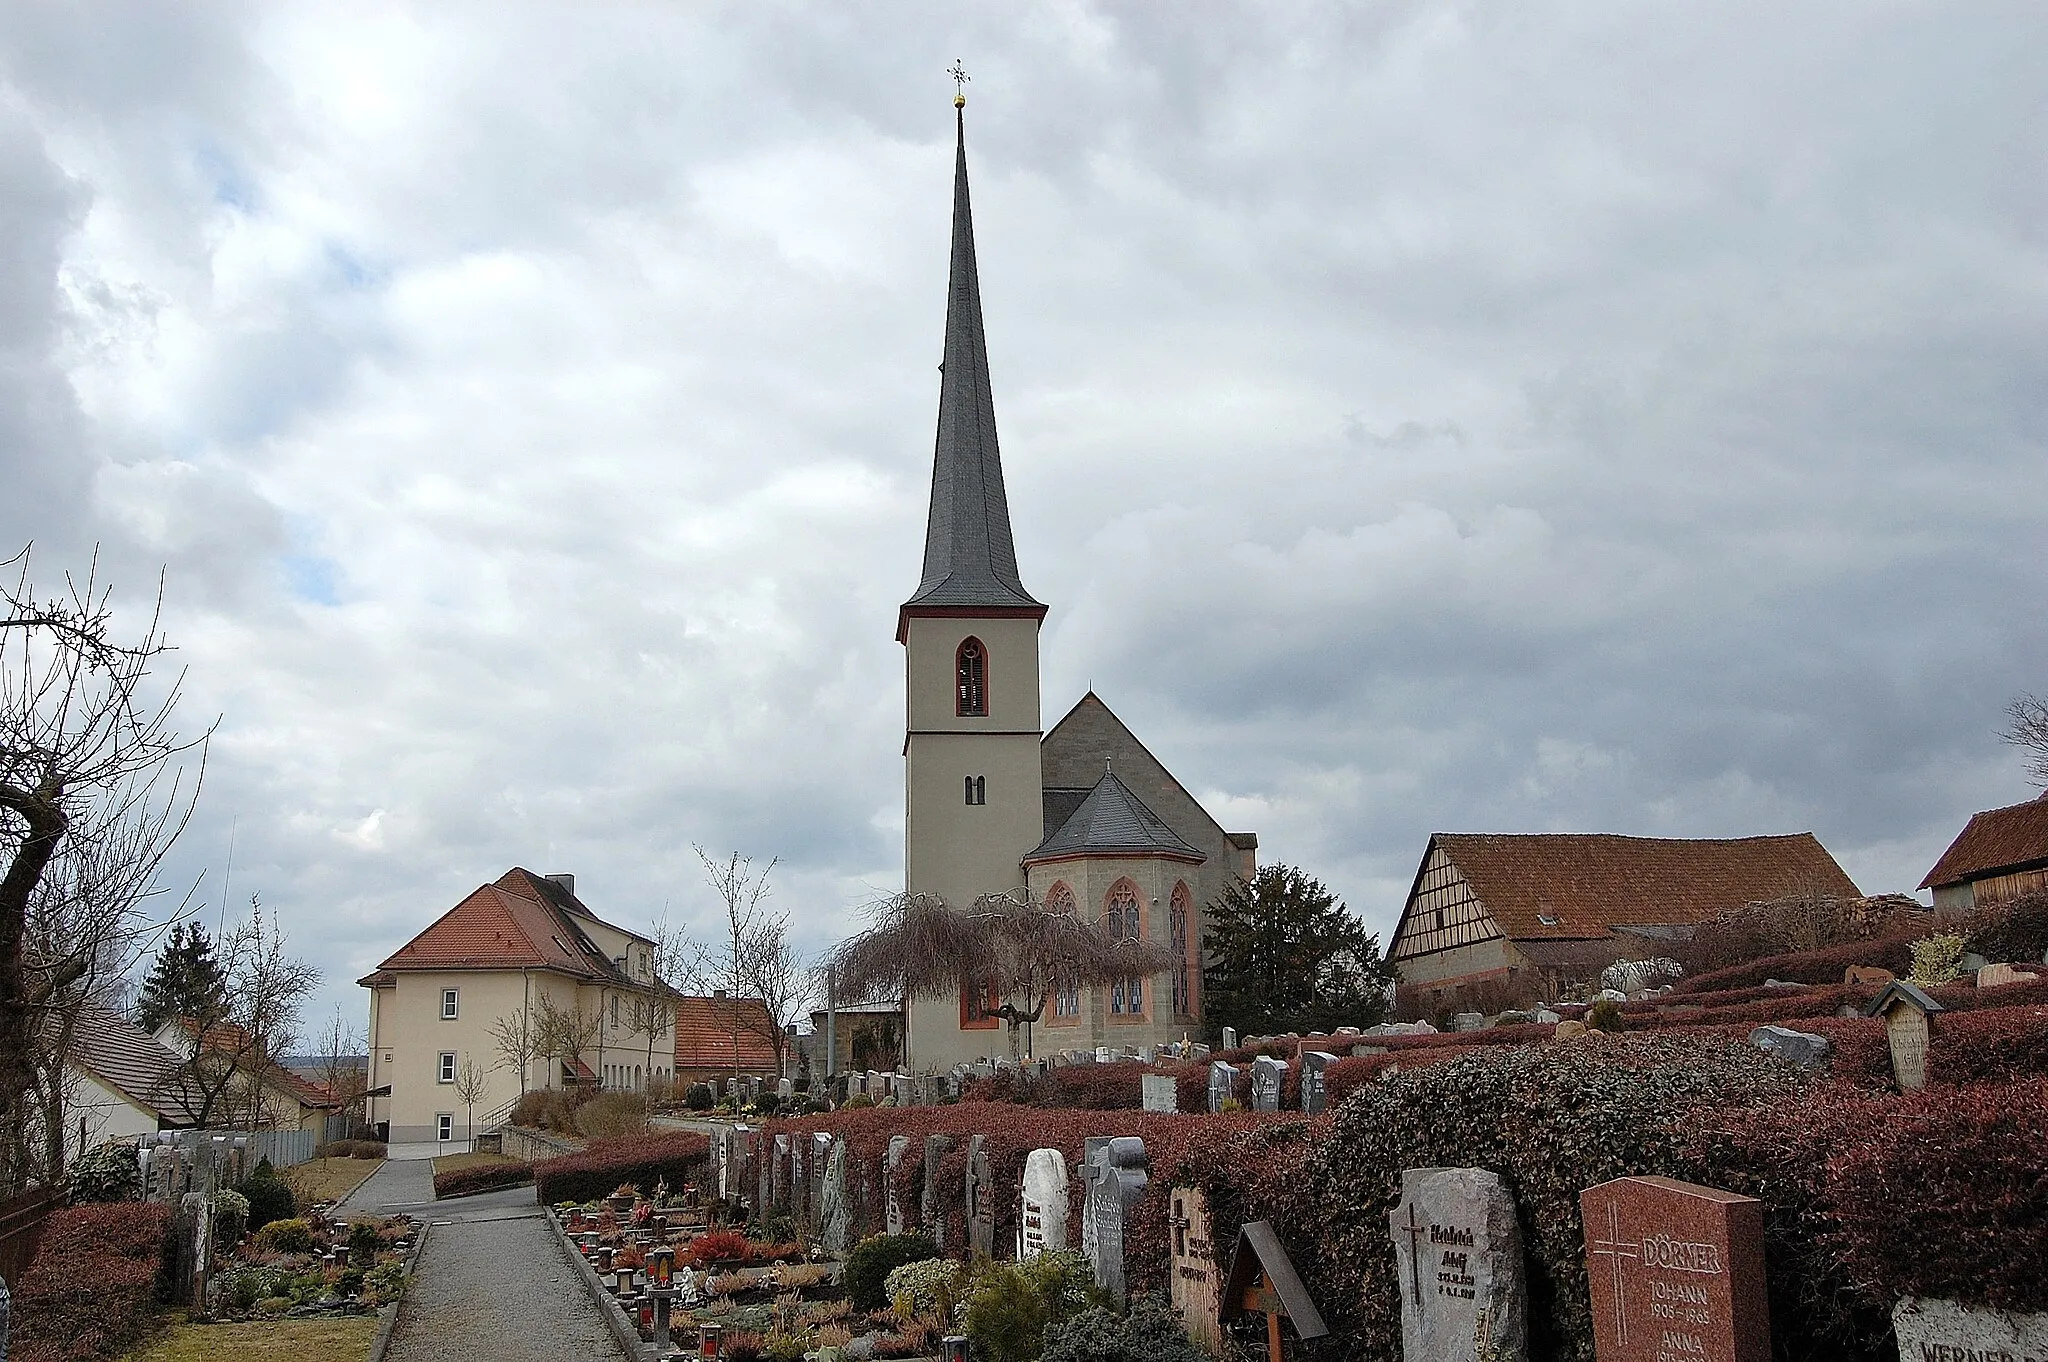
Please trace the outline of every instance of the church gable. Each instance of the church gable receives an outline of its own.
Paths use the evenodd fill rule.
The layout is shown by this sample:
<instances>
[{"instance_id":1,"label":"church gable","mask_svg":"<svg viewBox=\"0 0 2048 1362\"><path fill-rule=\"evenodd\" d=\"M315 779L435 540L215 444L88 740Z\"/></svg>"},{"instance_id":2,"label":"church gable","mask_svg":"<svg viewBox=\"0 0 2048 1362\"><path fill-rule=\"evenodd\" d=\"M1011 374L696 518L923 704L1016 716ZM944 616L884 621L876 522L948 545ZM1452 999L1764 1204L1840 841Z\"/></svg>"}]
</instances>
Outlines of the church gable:
<instances>
[{"instance_id":1,"label":"church gable","mask_svg":"<svg viewBox=\"0 0 2048 1362\"><path fill-rule=\"evenodd\" d=\"M1065 824L1108 770L1113 773L1178 837L1203 854L1211 869L1250 877L1257 840L1254 834L1226 832L1093 691L1084 696L1046 735L1040 746L1048 837Z\"/></svg>"}]
</instances>

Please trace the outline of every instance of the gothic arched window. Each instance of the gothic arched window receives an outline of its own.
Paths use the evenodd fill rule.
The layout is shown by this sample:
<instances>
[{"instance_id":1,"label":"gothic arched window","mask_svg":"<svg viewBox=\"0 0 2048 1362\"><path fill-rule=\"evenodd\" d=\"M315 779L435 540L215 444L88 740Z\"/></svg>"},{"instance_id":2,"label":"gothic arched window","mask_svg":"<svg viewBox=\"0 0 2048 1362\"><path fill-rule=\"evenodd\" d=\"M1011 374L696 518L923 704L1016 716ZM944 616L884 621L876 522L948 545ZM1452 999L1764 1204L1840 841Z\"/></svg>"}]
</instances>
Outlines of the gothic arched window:
<instances>
[{"instance_id":1,"label":"gothic arched window","mask_svg":"<svg viewBox=\"0 0 2048 1362\"><path fill-rule=\"evenodd\" d=\"M1062 976L1056 973L1052 1007L1053 1021L1070 1021L1080 1017L1080 987L1070 976ZM1063 882L1056 882L1047 893L1045 903L1048 912L1073 916L1076 911L1076 902L1071 888Z\"/></svg>"},{"instance_id":2,"label":"gothic arched window","mask_svg":"<svg viewBox=\"0 0 2048 1362\"><path fill-rule=\"evenodd\" d=\"M1118 883L1111 891L1105 913L1105 927L1112 940L1142 940L1142 912L1137 891L1129 880ZM1112 1015L1141 1016L1145 1013L1144 982L1143 976L1130 976L1113 981L1110 992L1110 1011Z\"/></svg>"},{"instance_id":3,"label":"gothic arched window","mask_svg":"<svg viewBox=\"0 0 2048 1362\"><path fill-rule=\"evenodd\" d=\"M1194 972L1191 895L1185 882L1178 882L1172 894L1169 912L1169 937L1176 961L1173 976L1173 1009L1176 1016L1194 1016L1193 981Z\"/></svg>"},{"instance_id":4,"label":"gothic arched window","mask_svg":"<svg viewBox=\"0 0 2048 1362\"><path fill-rule=\"evenodd\" d=\"M963 716L986 716L988 712L987 703L987 660L985 647L978 638L970 637L961 643L956 655L956 714Z\"/></svg>"}]
</instances>

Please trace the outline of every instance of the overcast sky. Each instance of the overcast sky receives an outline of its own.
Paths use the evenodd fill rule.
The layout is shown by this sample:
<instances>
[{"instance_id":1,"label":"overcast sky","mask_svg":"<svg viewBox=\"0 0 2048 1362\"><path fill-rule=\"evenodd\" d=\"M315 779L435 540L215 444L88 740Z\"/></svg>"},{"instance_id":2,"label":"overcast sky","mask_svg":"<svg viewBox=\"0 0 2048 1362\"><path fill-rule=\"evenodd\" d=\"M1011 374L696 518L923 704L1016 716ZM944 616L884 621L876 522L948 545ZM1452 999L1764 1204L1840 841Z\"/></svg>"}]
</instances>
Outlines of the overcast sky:
<instances>
[{"instance_id":1,"label":"overcast sky","mask_svg":"<svg viewBox=\"0 0 2048 1362\"><path fill-rule=\"evenodd\" d=\"M163 567L190 728L221 715L202 802L175 872L236 903L258 891L328 978L316 1012L364 1006L352 981L472 888L514 865L573 873L594 909L630 926L710 908L690 845L778 858L777 899L820 948L900 880L902 659L892 626L919 573L943 318L955 57L969 68L968 139L998 416L1024 583L1051 606L1043 637L1046 724L1092 685L1226 825L1323 878L1384 933L1433 829L1720 836L1814 830L1867 892L1911 889L1970 813L2031 794L1997 729L2015 691L2047 689L2048 6L1906 3L1164 5L85 5L12 0L0 14L0 547L33 540L43 578L101 551L138 604Z\"/></svg>"}]
</instances>

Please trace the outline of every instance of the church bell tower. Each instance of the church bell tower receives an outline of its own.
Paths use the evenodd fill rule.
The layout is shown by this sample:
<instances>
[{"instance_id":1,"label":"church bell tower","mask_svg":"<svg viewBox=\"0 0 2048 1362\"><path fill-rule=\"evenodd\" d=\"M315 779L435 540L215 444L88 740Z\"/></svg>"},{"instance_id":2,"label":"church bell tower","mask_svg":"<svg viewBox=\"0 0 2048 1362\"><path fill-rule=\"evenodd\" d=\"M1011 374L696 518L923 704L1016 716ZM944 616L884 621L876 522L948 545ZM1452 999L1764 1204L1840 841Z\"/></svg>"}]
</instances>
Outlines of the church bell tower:
<instances>
[{"instance_id":1,"label":"church bell tower","mask_svg":"<svg viewBox=\"0 0 2048 1362\"><path fill-rule=\"evenodd\" d=\"M999 453L975 256L964 140L964 99L956 99L956 159L948 303L931 496L921 581L899 613L897 638L906 647L906 888L966 908L982 895L1016 890L1025 883L1020 861L1044 837L1038 643L1046 608L1026 591L1019 576ZM981 1018L978 998L907 999L909 1060L920 1069L995 1052L1004 1044L1000 1021Z\"/></svg>"}]
</instances>

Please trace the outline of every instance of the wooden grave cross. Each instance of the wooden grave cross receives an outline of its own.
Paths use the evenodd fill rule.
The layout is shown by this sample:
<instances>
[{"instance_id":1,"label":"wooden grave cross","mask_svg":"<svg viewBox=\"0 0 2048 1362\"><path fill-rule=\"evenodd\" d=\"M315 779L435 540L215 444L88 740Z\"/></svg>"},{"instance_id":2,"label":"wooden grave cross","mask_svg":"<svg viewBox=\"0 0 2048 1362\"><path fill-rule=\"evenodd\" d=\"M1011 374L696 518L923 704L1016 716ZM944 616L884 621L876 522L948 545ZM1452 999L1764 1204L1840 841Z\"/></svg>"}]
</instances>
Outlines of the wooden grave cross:
<instances>
[{"instance_id":1,"label":"wooden grave cross","mask_svg":"<svg viewBox=\"0 0 2048 1362\"><path fill-rule=\"evenodd\" d=\"M1222 1316L1226 1321L1251 1312L1266 1315L1268 1362L1284 1362L1281 1321L1288 1320L1302 1341L1323 1337L1329 1332L1270 1222L1262 1220L1245 1224L1241 1230L1222 1297Z\"/></svg>"}]
</instances>

